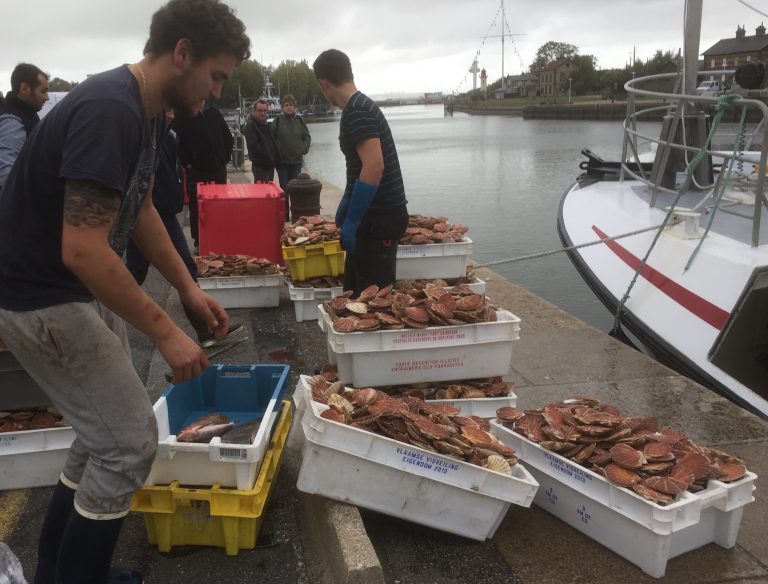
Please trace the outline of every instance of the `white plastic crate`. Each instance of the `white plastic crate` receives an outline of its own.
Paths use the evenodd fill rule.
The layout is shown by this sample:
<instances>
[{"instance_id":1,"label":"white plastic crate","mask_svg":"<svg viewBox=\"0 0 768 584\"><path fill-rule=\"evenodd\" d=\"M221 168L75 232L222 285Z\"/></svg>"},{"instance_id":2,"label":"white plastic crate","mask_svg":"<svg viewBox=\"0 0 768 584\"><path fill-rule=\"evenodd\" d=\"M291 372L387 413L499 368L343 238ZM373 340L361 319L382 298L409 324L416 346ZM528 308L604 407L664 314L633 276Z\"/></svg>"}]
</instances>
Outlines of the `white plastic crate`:
<instances>
[{"instance_id":1,"label":"white plastic crate","mask_svg":"<svg viewBox=\"0 0 768 584\"><path fill-rule=\"evenodd\" d=\"M432 381L444 381L509 375L513 341L519 339L520 318L505 310L497 311L497 321L453 326L429 327L425 329L380 330L367 332L338 333L333 330L330 317L321 305L318 323L327 335L329 361L337 365L339 377L358 387Z\"/></svg>"},{"instance_id":2,"label":"white plastic crate","mask_svg":"<svg viewBox=\"0 0 768 584\"><path fill-rule=\"evenodd\" d=\"M475 281L465 285L468 287L476 294L482 295L486 293L486 282L479 278L475 277ZM445 289L450 290L454 287L450 286Z\"/></svg>"},{"instance_id":3,"label":"white plastic crate","mask_svg":"<svg viewBox=\"0 0 768 584\"><path fill-rule=\"evenodd\" d=\"M57 483L69 452L70 447L76 435L71 427L0 433L0 490L51 486Z\"/></svg>"},{"instance_id":4,"label":"white plastic crate","mask_svg":"<svg viewBox=\"0 0 768 584\"><path fill-rule=\"evenodd\" d=\"M399 245L397 250L396 273L397 279L459 278L465 276L469 258L472 254L472 240L466 237L462 242L438 244L418 245Z\"/></svg>"},{"instance_id":5,"label":"white plastic crate","mask_svg":"<svg viewBox=\"0 0 768 584\"><path fill-rule=\"evenodd\" d=\"M280 274L265 275L218 277L209 277L199 278L198 283L201 289L217 300L225 309L236 308L275 307L279 305L280 288L285 278Z\"/></svg>"},{"instance_id":6,"label":"white plastic crate","mask_svg":"<svg viewBox=\"0 0 768 584\"><path fill-rule=\"evenodd\" d=\"M534 502L571 526L639 567L653 578L663 577L669 559L713 542L725 548L732 548L735 544L744 506L753 501L755 474L750 472L742 479L732 483L710 480L707 489L698 493L684 492L676 502L663 506L652 502L627 489L616 486L601 476L546 449L505 427L496 420L491 420L492 432L505 444L515 449L522 463L526 465L541 485Z\"/></svg>"},{"instance_id":7,"label":"white plastic crate","mask_svg":"<svg viewBox=\"0 0 768 584\"><path fill-rule=\"evenodd\" d=\"M328 407L311 401L307 406L302 422L305 438L302 464L297 487L304 492L316 494L480 541L492 537L510 505L530 506L539 485L522 465L513 465L513 475L509 476L352 427L320 418L320 412Z\"/></svg>"},{"instance_id":8,"label":"white plastic crate","mask_svg":"<svg viewBox=\"0 0 768 584\"><path fill-rule=\"evenodd\" d=\"M319 315L318 306L322 302L338 296L343 293L343 287L313 288L296 287L288 280L289 297L294 302L295 316L297 322L309 320L317 320Z\"/></svg>"},{"instance_id":9,"label":"white plastic crate","mask_svg":"<svg viewBox=\"0 0 768 584\"><path fill-rule=\"evenodd\" d=\"M224 487L233 487L243 491L252 489L276 420L290 369L282 365L255 365L251 366L217 365L209 368L201 378L170 387L153 406L158 426L158 448L156 457L145 486L170 484L174 480L183 485L210 486L217 483ZM205 413L212 412L199 409L198 396L210 403L219 402L214 409L243 424L242 414L251 417L256 414L262 421L252 444L228 444L216 436L207 443L177 442L174 432L185 426L171 419L185 419L187 423ZM174 391L182 395L181 400L193 404L180 414L169 412L169 394ZM229 395L225 400L214 395L225 390ZM223 383L226 389L219 389Z\"/></svg>"},{"instance_id":10,"label":"white plastic crate","mask_svg":"<svg viewBox=\"0 0 768 584\"><path fill-rule=\"evenodd\" d=\"M517 403L517 397L514 391L510 390L509 394L503 397L493 398L460 399L446 400L426 400L430 404L446 404L459 408L461 416L477 416L485 418L491 418L495 417L497 409L503 407L516 407ZM294 393L293 398L297 413L296 418L301 419L305 405L305 400L311 400L311 390L309 386L309 382L310 376L304 375L300 375L298 384Z\"/></svg>"}]
</instances>

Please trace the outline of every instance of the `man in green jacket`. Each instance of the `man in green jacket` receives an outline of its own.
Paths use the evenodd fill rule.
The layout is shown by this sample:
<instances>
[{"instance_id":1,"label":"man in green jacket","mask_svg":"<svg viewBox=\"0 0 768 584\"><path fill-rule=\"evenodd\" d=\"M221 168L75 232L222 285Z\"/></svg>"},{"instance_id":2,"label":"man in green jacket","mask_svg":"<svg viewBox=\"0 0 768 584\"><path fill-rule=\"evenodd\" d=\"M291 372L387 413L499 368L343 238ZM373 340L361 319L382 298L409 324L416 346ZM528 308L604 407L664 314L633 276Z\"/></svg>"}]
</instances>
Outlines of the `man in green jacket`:
<instances>
[{"instance_id":1,"label":"man in green jacket","mask_svg":"<svg viewBox=\"0 0 768 584\"><path fill-rule=\"evenodd\" d=\"M289 94L282 98L282 114L276 118L272 124L272 130L278 150L280 162L277 169L280 186L285 193L285 203L286 221L289 221L289 198L286 188L289 181L297 177L301 171L303 158L310 148L311 138L307 127L302 118L295 113L296 102L294 96Z\"/></svg>"}]
</instances>

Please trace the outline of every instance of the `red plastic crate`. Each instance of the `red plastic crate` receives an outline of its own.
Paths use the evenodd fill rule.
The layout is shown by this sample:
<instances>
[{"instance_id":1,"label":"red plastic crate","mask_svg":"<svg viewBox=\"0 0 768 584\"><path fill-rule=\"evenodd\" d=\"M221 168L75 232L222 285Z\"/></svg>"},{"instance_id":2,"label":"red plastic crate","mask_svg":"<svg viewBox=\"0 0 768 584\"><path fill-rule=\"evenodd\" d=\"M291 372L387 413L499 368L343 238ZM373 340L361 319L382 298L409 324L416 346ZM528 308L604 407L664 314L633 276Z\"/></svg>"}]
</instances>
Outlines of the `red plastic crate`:
<instances>
[{"instance_id":1,"label":"red plastic crate","mask_svg":"<svg viewBox=\"0 0 768 584\"><path fill-rule=\"evenodd\" d=\"M264 257L275 263L283 264L280 240L285 218L283 191L275 183L235 184L209 184L199 183L198 188L199 234L199 246L201 256L209 253L228 254L246 254L259 257Z\"/></svg>"}]
</instances>

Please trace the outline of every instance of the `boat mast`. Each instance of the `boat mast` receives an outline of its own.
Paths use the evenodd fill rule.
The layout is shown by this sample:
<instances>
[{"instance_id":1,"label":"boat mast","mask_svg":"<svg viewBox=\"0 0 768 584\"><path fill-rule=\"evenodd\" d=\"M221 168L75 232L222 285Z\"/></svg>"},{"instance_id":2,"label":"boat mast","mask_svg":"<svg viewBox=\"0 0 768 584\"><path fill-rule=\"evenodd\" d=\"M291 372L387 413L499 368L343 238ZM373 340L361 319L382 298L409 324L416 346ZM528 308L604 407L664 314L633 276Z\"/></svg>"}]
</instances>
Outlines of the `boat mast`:
<instances>
[{"instance_id":1,"label":"boat mast","mask_svg":"<svg viewBox=\"0 0 768 584\"><path fill-rule=\"evenodd\" d=\"M694 96L697 85L697 80L702 11L703 0L686 0L685 9L684 54L684 68L683 72L684 88L683 93Z\"/></svg>"},{"instance_id":2,"label":"boat mast","mask_svg":"<svg viewBox=\"0 0 768 584\"><path fill-rule=\"evenodd\" d=\"M501 13L502 17L501 26L502 30L501 41L501 49L502 47L501 56L501 87L502 91L505 90L504 62L505 46L505 26L506 22L504 0L501 0Z\"/></svg>"}]
</instances>

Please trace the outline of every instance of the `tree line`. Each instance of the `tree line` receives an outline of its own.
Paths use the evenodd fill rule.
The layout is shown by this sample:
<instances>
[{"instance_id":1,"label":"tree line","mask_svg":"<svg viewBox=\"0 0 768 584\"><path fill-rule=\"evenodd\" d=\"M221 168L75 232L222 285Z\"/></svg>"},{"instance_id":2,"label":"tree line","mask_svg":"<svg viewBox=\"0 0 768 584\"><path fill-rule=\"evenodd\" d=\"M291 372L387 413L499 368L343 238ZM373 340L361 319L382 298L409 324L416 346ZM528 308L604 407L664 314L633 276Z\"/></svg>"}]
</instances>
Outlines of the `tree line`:
<instances>
[{"instance_id":1,"label":"tree line","mask_svg":"<svg viewBox=\"0 0 768 584\"><path fill-rule=\"evenodd\" d=\"M570 60L574 66L574 71L572 75L571 90L574 95L586 95L601 94L605 88L615 88L616 93L623 92L623 85L634 77L639 77L667 72L671 64L675 65L679 57L671 51L665 51L657 50L651 58L646 60L638 59L627 65L622 69L613 69L597 70L597 58L593 55L581 55L577 46L565 42L549 41L539 48L534 59L529 68L528 73L538 76L548 65L555 61L562 59ZM488 86L490 95L496 89L501 88L501 78Z\"/></svg>"},{"instance_id":2,"label":"tree line","mask_svg":"<svg viewBox=\"0 0 768 584\"><path fill-rule=\"evenodd\" d=\"M293 95L296 99L299 108L323 105L327 103L306 60L285 60L275 67L265 66L254 60L248 60L241 63L234 71L230 79L224 82L220 99L216 101L216 106L224 109L240 107L240 97L249 103L265 94L265 84L268 76L273 86L275 96ZM75 81L67 81L55 76L49 82L49 90L56 92L70 91L79 83Z\"/></svg>"}]
</instances>

